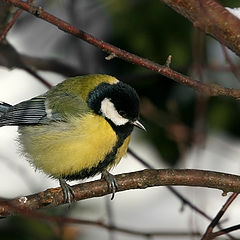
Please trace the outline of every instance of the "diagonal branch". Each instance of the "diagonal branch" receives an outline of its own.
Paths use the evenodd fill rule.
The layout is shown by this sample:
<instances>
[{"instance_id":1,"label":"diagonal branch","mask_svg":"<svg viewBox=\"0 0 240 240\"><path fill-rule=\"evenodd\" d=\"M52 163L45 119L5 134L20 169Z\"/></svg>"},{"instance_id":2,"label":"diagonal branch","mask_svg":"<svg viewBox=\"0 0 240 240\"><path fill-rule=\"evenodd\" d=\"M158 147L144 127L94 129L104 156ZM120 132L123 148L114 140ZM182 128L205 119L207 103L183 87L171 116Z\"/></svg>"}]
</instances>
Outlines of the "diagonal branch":
<instances>
[{"instance_id":1,"label":"diagonal branch","mask_svg":"<svg viewBox=\"0 0 240 240\"><path fill-rule=\"evenodd\" d=\"M176 169L162 169L158 170L148 169L146 170L123 174L116 175L116 179L118 183L118 191L124 191L132 189L144 189L149 187L170 185L183 186L191 186L213 188L222 190L224 193L231 192L240 193L240 176L210 171L197 170L191 169L184 170ZM11 206L13 206L19 210L30 210L56 206L64 204L64 199L61 188L52 188L40 193L35 194L10 200L4 200L0 201L0 216L3 217L11 214L15 214ZM72 188L75 193L75 200L77 201L90 198L103 196L111 193L105 180L99 180L86 183L75 185Z\"/></svg>"},{"instance_id":2,"label":"diagonal branch","mask_svg":"<svg viewBox=\"0 0 240 240\"><path fill-rule=\"evenodd\" d=\"M233 193L228 199L221 209L220 210L216 216L209 225L205 233L202 237L201 239L203 240L214 239L214 237L212 237L213 232L212 232L214 227L219 223L219 221L226 211L233 201L237 198L238 194L239 193ZM219 230L222 232L224 232L224 230Z\"/></svg>"},{"instance_id":3,"label":"diagonal branch","mask_svg":"<svg viewBox=\"0 0 240 240\"><path fill-rule=\"evenodd\" d=\"M221 45L222 50L225 58L225 60L229 65L232 72L238 81L240 81L240 75L239 70L237 66L235 64L231 59L229 55L225 46Z\"/></svg>"},{"instance_id":4,"label":"diagonal branch","mask_svg":"<svg viewBox=\"0 0 240 240\"><path fill-rule=\"evenodd\" d=\"M195 27L197 27L206 33L214 37L221 43L229 48L239 56L240 56L240 20L232 14L221 5L214 0L161 0L163 2L172 8L179 13L187 18L192 22Z\"/></svg>"},{"instance_id":5,"label":"diagonal branch","mask_svg":"<svg viewBox=\"0 0 240 240\"><path fill-rule=\"evenodd\" d=\"M210 84L202 83L198 81L194 80L189 77L179 73L169 68L169 66L161 65L144 58L142 58L136 55L123 50L96 38L89 34L77 28L72 26L66 22L50 14L45 11L40 7L36 7L29 4L25 2L17 0L4 0L11 3L14 4L13 5L22 9L37 17L42 19L56 26L60 29L77 37L93 45L106 52L113 57L117 57L129 62L146 68L156 72L182 84L186 85L206 95L213 96L229 96L238 99L240 98L240 90L236 89L227 88L214 84Z\"/></svg>"},{"instance_id":6,"label":"diagonal branch","mask_svg":"<svg viewBox=\"0 0 240 240\"><path fill-rule=\"evenodd\" d=\"M205 213L205 212L200 209L177 191L174 187L170 186L167 186L168 190L172 193L178 198L182 201L182 205L186 205L190 207L190 208L198 213L207 219L211 221L212 221L212 218ZM145 161L129 148L128 149L128 153L129 153L139 162L145 167L149 169L154 169L150 164Z\"/></svg>"},{"instance_id":7,"label":"diagonal branch","mask_svg":"<svg viewBox=\"0 0 240 240\"><path fill-rule=\"evenodd\" d=\"M2 32L0 32L0 42L3 41L3 40L6 36L8 32L12 27L22 12L23 11L22 9L18 9L12 18L11 21L10 21ZM26 2L31 3L33 2L33 0L29 0Z\"/></svg>"},{"instance_id":8,"label":"diagonal branch","mask_svg":"<svg viewBox=\"0 0 240 240\"><path fill-rule=\"evenodd\" d=\"M227 235L225 234L230 233L234 231L240 230L240 224L238 224L224 229L222 230L220 230L216 232L211 234L211 239L214 239L218 237L218 236Z\"/></svg>"},{"instance_id":9,"label":"diagonal branch","mask_svg":"<svg viewBox=\"0 0 240 240\"><path fill-rule=\"evenodd\" d=\"M5 38L7 34L16 21L18 17L19 17L23 10L22 9L18 9L12 18L12 19L3 30L4 31L0 32L0 42L2 42Z\"/></svg>"}]
</instances>

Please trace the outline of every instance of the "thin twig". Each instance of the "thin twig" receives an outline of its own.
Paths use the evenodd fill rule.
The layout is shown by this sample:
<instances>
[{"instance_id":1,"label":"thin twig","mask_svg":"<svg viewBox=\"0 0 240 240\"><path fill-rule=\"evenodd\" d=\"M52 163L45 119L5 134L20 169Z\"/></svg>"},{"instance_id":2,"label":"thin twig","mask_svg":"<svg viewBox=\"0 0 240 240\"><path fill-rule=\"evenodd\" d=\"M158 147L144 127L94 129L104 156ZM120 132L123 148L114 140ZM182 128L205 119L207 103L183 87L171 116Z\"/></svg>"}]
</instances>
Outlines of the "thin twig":
<instances>
[{"instance_id":1,"label":"thin twig","mask_svg":"<svg viewBox=\"0 0 240 240\"><path fill-rule=\"evenodd\" d=\"M221 45L222 51L223 51L226 62L228 63L232 72L238 81L240 82L240 73L238 68L237 67L232 61L229 55L225 46Z\"/></svg>"},{"instance_id":2,"label":"thin twig","mask_svg":"<svg viewBox=\"0 0 240 240\"><path fill-rule=\"evenodd\" d=\"M44 85L49 89L53 86L46 80L42 77L36 72L30 68L26 66L24 66L23 69L31 75L37 79Z\"/></svg>"},{"instance_id":3,"label":"thin twig","mask_svg":"<svg viewBox=\"0 0 240 240\"><path fill-rule=\"evenodd\" d=\"M240 224L236 225L235 225L228 228L226 228L211 234L211 239L215 239L216 237L221 236L234 231L239 230L240 230Z\"/></svg>"},{"instance_id":4,"label":"thin twig","mask_svg":"<svg viewBox=\"0 0 240 240\"><path fill-rule=\"evenodd\" d=\"M221 209L220 210L216 216L209 225L205 233L201 239L203 240L207 240L214 239L212 232L214 228L219 222L219 221L226 211L231 204L236 198L238 195L238 193L233 193L228 199ZM220 232L225 232L226 234L225 230L221 230Z\"/></svg>"},{"instance_id":5,"label":"thin twig","mask_svg":"<svg viewBox=\"0 0 240 240\"><path fill-rule=\"evenodd\" d=\"M181 200L183 205L187 205L192 209L209 220L212 221L212 218L209 216L204 212L196 206L193 204L179 193L176 189L170 186L167 186L168 189L176 196ZM139 156L130 149L128 149L128 152L142 164L146 167L150 169L154 169L150 164L145 161Z\"/></svg>"},{"instance_id":6,"label":"thin twig","mask_svg":"<svg viewBox=\"0 0 240 240\"><path fill-rule=\"evenodd\" d=\"M130 53L96 38L89 34L50 14L45 11L40 7L36 7L29 4L25 2L17 0L4 0L11 3L15 6L25 10L33 15L46 21L56 26L60 29L77 37L95 46L111 55L112 53L117 57L129 62L146 68L159 73L167 77L180 83L188 86L204 94L211 96L229 96L238 99L240 98L240 89L235 89L227 88L214 84L210 84L202 83L198 81L194 80L189 77L179 73L163 65L160 65L147 59L138 56L134 54Z\"/></svg>"},{"instance_id":7,"label":"thin twig","mask_svg":"<svg viewBox=\"0 0 240 240\"><path fill-rule=\"evenodd\" d=\"M213 220L213 219L200 209L196 206L193 204L181 194L174 188L170 186L167 186L168 189L176 196L182 201L183 205L187 205L188 206L196 212L203 216L204 217L212 222ZM128 149L128 153L129 153L137 160L146 167L150 169L154 169L153 168L150 164L145 161L139 156L129 148ZM216 224L219 228L221 231L222 229L221 225L218 221ZM230 235L227 236L231 239L235 239Z\"/></svg>"},{"instance_id":8,"label":"thin twig","mask_svg":"<svg viewBox=\"0 0 240 240\"><path fill-rule=\"evenodd\" d=\"M240 20L221 5L219 2L220 1L212 0L160 0L176 11L185 17L193 23L194 27L201 29L205 33L210 35L229 48L238 55L240 56L240 47L239 49L240 41Z\"/></svg>"},{"instance_id":9,"label":"thin twig","mask_svg":"<svg viewBox=\"0 0 240 240\"><path fill-rule=\"evenodd\" d=\"M5 38L7 34L14 24L22 12L23 11L22 9L18 9L12 18L12 19L5 28L0 34L0 42ZM33 2L35 0L28 0L27 3L29 3L29 4Z\"/></svg>"},{"instance_id":10,"label":"thin twig","mask_svg":"<svg viewBox=\"0 0 240 240\"><path fill-rule=\"evenodd\" d=\"M6 36L8 32L14 24L16 21L18 17L19 17L23 10L22 9L18 9L12 19L5 28L0 34L0 41L1 43Z\"/></svg>"}]
</instances>

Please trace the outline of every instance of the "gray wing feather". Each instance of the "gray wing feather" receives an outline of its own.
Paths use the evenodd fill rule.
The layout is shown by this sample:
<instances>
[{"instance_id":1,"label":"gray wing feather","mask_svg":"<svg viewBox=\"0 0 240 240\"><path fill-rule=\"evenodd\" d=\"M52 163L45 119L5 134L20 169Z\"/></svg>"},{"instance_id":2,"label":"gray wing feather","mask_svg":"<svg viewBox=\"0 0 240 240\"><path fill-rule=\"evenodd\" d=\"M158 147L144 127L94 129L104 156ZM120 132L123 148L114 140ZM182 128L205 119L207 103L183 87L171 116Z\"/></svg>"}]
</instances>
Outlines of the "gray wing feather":
<instances>
[{"instance_id":1,"label":"gray wing feather","mask_svg":"<svg viewBox=\"0 0 240 240\"><path fill-rule=\"evenodd\" d=\"M86 102L82 99L73 94L61 93L55 91L54 93L47 93L52 96L44 95L33 98L29 100L25 101L13 106L9 105L5 105L4 111L2 115L0 115L0 127L5 126L15 126L28 125L47 124L52 121L67 121L69 116L77 116L86 113L90 110ZM56 111L52 112L52 107ZM46 100L46 96L48 96L48 100ZM65 112L67 109L67 113Z\"/></svg>"},{"instance_id":2,"label":"gray wing feather","mask_svg":"<svg viewBox=\"0 0 240 240\"><path fill-rule=\"evenodd\" d=\"M22 102L16 105L9 107L5 113L0 117L0 128L1 126L22 125L27 125L43 123L47 123L49 120L46 113L45 108L45 97L37 97L30 100Z\"/></svg>"},{"instance_id":3,"label":"gray wing feather","mask_svg":"<svg viewBox=\"0 0 240 240\"><path fill-rule=\"evenodd\" d=\"M7 110L11 107L13 107L11 105L4 102L0 102L0 118L6 111L7 113Z\"/></svg>"}]
</instances>

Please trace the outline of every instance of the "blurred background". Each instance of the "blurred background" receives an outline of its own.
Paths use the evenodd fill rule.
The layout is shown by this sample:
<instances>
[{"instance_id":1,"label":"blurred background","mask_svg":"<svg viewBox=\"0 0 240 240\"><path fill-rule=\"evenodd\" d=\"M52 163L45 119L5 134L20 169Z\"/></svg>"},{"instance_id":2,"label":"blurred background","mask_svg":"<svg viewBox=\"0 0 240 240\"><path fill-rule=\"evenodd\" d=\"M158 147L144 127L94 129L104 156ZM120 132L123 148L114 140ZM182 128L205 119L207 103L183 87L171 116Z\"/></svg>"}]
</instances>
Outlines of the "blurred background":
<instances>
[{"instance_id":1,"label":"blurred background","mask_svg":"<svg viewBox=\"0 0 240 240\"><path fill-rule=\"evenodd\" d=\"M223 97L207 97L158 74L115 58L109 61L104 58L108 55L98 49L27 13L23 12L7 36L7 42L0 43L0 101L14 104L43 93L49 89L45 85L29 73L29 69L33 70L53 86L68 77L92 73L103 73L112 75L134 87L141 97L141 114L142 120L147 129L146 133L136 129L131 140L130 148L149 164L156 168L191 168L212 170L235 174L240 174L240 125L238 119L240 111L240 103L234 99ZM172 56L171 68L202 82L214 83L233 88L240 88L239 58L212 38L193 28L190 22L159 1L153 0L90 0L51 0L47 1L34 1L35 5L41 6L47 11L96 37L123 49L164 65L169 55ZM200 239L190 233L203 233L210 222L184 204L164 186L142 190L134 190L117 193L114 200L110 202L110 196L80 201L68 209L64 206L40 211L47 214L60 216L65 215L73 218L97 221L133 230L152 233L158 233L150 239ZM58 186L58 182L37 171L18 153L17 134L17 127L1 127L0 132L0 198L13 198L42 191L48 188ZM111 231L102 228L85 225L58 224L17 216L0 220L0 239L87 239L121 239L126 240L145 239L145 237ZM175 187L179 192L209 216L214 217L227 198L218 190L183 187ZM111 172L115 174L140 170L145 168L129 154ZM223 226L239 225L239 204L235 201L225 215ZM0 7L0 31L9 17L15 12L14 8L9 11ZM239 6L235 0L221 1L224 6L233 7ZM240 236L237 232L236 237Z\"/></svg>"}]
</instances>

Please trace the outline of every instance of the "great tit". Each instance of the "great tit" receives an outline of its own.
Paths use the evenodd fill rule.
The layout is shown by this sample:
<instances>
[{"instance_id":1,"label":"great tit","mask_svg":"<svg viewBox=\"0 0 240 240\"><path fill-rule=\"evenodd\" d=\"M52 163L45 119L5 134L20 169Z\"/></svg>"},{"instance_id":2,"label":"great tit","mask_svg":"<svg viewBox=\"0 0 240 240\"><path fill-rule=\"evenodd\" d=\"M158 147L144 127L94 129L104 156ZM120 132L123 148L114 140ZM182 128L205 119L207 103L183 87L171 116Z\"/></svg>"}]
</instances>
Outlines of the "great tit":
<instances>
[{"instance_id":1,"label":"great tit","mask_svg":"<svg viewBox=\"0 0 240 240\"><path fill-rule=\"evenodd\" d=\"M145 129L139 120L139 98L136 92L133 88L126 84L109 75L96 74L96 75L77 76L66 80L51 89L44 94L12 106L4 102L0 102L0 127L5 126L18 126L20 149L23 154L35 168L41 170L49 176L59 180L66 201L71 203L71 197L74 197L74 193L65 180L77 180L87 178L95 175L101 173L108 183L112 190L114 196L117 186L114 176L107 171L118 163L126 153L130 139L130 135L134 126Z\"/></svg>"}]
</instances>

